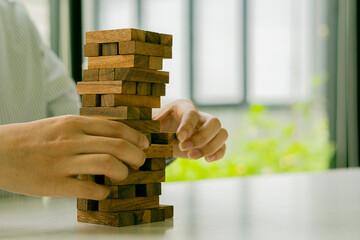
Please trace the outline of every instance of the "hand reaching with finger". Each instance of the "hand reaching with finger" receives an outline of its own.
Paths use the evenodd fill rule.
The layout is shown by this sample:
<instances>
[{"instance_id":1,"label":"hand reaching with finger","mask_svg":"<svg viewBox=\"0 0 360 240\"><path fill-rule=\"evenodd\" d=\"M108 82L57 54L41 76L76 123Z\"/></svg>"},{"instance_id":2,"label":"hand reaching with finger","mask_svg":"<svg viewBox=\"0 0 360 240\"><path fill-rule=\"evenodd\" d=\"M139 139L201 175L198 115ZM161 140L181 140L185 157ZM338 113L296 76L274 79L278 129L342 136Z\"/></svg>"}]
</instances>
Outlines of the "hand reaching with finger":
<instances>
[{"instance_id":1,"label":"hand reaching with finger","mask_svg":"<svg viewBox=\"0 0 360 240\"><path fill-rule=\"evenodd\" d=\"M210 162L221 159L224 155L226 151L226 147L225 142L228 138L228 134L226 130L222 128L219 120L210 114L199 111L191 101L187 100L179 100L162 108L154 113L154 120L160 120L161 131L166 132L176 132L178 142L174 146L174 155L177 157L196 159L204 157L206 161Z\"/></svg>"}]
</instances>

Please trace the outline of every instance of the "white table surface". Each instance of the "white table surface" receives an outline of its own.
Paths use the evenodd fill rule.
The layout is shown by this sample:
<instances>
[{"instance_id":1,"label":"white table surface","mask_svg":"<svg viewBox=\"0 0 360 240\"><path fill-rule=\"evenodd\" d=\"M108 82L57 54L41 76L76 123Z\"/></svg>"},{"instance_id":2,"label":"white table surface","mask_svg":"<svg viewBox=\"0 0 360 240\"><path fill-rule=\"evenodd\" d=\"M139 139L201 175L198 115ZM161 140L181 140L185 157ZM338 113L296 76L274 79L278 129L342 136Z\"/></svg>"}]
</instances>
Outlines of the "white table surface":
<instances>
[{"instance_id":1,"label":"white table surface","mask_svg":"<svg viewBox=\"0 0 360 240\"><path fill-rule=\"evenodd\" d=\"M360 239L360 169L337 170L320 173L303 173L285 174L240 178L234 178L189 182L167 183L163 184L163 195L160 203L175 205L175 219L169 219L163 222L118 228L76 222L76 200L67 198L38 198L22 197L10 199L0 198L0 239L155 239L202 239L206 240L215 239L242 239L246 240L257 239L296 239L337 240Z\"/></svg>"}]
</instances>

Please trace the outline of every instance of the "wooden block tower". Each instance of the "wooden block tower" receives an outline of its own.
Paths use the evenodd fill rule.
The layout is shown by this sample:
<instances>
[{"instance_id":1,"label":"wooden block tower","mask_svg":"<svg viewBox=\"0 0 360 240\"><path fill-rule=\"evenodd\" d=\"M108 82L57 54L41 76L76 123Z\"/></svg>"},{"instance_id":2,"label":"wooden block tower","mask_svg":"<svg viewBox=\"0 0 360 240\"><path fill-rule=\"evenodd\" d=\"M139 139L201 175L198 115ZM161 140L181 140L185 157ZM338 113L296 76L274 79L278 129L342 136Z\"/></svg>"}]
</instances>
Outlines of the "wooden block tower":
<instances>
[{"instance_id":1,"label":"wooden block tower","mask_svg":"<svg viewBox=\"0 0 360 240\"><path fill-rule=\"evenodd\" d=\"M86 33L86 43L84 47L84 54L88 59L88 69L84 70L83 81L78 83L78 94L82 94L82 107L79 115L117 121L121 122L143 133L149 140L150 146L146 151L146 160L144 165L137 170L130 171L127 179L119 183L113 183L109 177L98 175L80 175L81 179L107 185L111 187L111 193L107 199L99 201L84 199L78 199L77 206L77 220L81 222L108 225L117 227L161 221L173 217L173 206L159 204L159 196L161 192L161 182L165 181L165 174L166 158L174 156L171 142L174 137L173 133L160 133L160 122L152 119L152 108L160 108L160 97L165 95L165 88L169 80L169 72L157 71L162 69L163 58L172 58L172 35L162 34L134 29L120 29L118 30L95 31Z\"/></svg>"}]
</instances>

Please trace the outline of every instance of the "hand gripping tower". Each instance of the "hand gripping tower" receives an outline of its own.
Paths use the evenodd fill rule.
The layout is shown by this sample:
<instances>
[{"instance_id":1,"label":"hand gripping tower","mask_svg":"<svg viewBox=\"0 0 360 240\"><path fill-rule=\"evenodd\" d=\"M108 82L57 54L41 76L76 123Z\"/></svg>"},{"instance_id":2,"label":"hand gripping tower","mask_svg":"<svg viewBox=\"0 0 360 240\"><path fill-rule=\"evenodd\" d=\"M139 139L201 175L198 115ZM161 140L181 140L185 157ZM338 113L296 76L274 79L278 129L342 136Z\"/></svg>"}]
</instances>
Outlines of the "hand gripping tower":
<instances>
[{"instance_id":1,"label":"hand gripping tower","mask_svg":"<svg viewBox=\"0 0 360 240\"><path fill-rule=\"evenodd\" d=\"M173 156L172 140L174 139L174 133L160 133L160 122L152 119L152 108L160 108L160 97L165 95L165 88L169 80L169 72L161 71L163 59L172 57L172 35L163 34L135 29L120 29L118 30L94 31L86 33L86 43L84 47L84 54L88 59L88 69L84 70L83 82L79 82L77 86L78 94L82 94L82 107L79 115L90 117L106 119L121 122L137 130L145 135L150 142L150 146L146 151L146 160L144 165L137 170L129 170L129 176L122 182L112 182L110 178L102 175L81 175L80 179L110 186L111 192L107 199L99 201L84 199L77 199L77 218L79 222L108 225L117 227L161 221L173 217L173 206L159 204L159 196L161 192L161 182L165 181L165 174L166 158Z\"/></svg>"}]
</instances>

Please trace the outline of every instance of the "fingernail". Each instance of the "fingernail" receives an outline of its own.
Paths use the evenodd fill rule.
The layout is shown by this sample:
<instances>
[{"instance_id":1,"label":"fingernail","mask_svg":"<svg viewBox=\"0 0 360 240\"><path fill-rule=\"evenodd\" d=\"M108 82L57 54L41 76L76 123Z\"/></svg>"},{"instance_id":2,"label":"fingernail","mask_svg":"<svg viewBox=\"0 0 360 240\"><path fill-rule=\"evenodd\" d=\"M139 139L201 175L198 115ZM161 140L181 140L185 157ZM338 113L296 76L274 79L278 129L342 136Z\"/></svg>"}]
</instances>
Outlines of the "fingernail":
<instances>
[{"instance_id":1,"label":"fingernail","mask_svg":"<svg viewBox=\"0 0 360 240\"><path fill-rule=\"evenodd\" d=\"M147 138L144 138L143 144L143 148L146 149L149 147L149 142Z\"/></svg>"},{"instance_id":2,"label":"fingernail","mask_svg":"<svg viewBox=\"0 0 360 240\"><path fill-rule=\"evenodd\" d=\"M178 138L180 141L181 142L185 141L187 139L188 133L185 129L184 131L183 131L179 134Z\"/></svg>"},{"instance_id":3,"label":"fingernail","mask_svg":"<svg viewBox=\"0 0 360 240\"><path fill-rule=\"evenodd\" d=\"M192 159L197 159L201 157L202 157L202 153L199 151L201 150L195 149L193 150L189 153L189 157Z\"/></svg>"},{"instance_id":4,"label":"fingernail","mask_svg":"<svg viewBox=\"0 0 360 240\"><path fill-rule=\"evenodd\" d=\"M206 159L204 159L208 162L211 162L215 160L216 159L215 155L211 155L211 156L206 157Z\"/></svg>"},{"instance_id":5,"label":"fingernail","mask_svg":"<svg viewBox=\"0 0 360 240\"><path fill-rule=\"evenodd\" d=\"M180 149L181 151L185 151L190 149L194 146L193 145L192 141L187 141L181 144L180 145Z\"/></svg>"}]
</instances>

